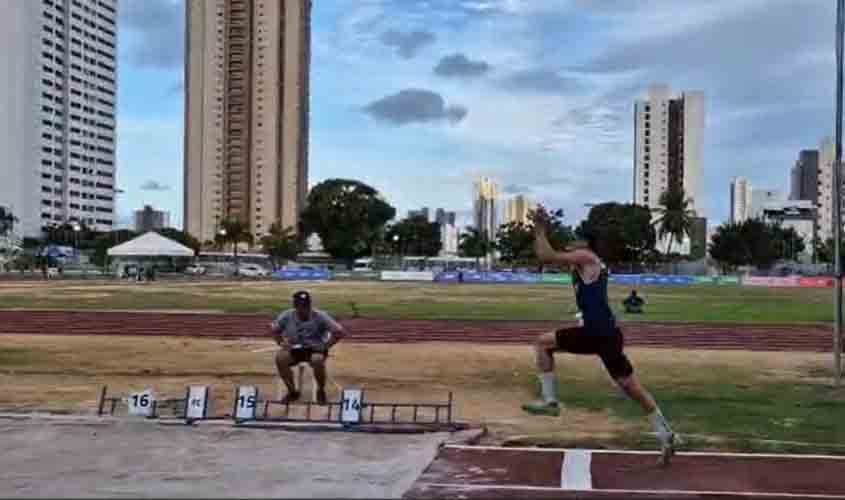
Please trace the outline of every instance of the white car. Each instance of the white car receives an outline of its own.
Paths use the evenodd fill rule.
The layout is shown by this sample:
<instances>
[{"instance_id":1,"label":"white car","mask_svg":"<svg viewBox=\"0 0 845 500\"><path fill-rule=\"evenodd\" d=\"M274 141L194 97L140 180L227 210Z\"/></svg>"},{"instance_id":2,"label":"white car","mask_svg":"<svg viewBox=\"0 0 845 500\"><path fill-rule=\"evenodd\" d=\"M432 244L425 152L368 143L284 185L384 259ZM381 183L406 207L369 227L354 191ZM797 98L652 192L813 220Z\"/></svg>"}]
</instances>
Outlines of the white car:
<instances>
[{"instance_id":1,"label":"white car","mask_svg":"<svg viewBox=\"0 0 845 500\"><path fill-rule=\"evenodd\" d=\"M238 267L238 275L246 277L266 277L270 275L270 271L256 264L243 264Z\"/></svg>"},{"instance_id":2,"label":"white car","mask_svg":"<svg viewBox=\"0 0 845 500\"><path fill-rule=\"evenodd\" d=\"M202 275L206 274L207 270L204 266L198 265L190 265L192 266L188 266L185 270L185 273L191 275Z\"/></svg>"}]
</instances>

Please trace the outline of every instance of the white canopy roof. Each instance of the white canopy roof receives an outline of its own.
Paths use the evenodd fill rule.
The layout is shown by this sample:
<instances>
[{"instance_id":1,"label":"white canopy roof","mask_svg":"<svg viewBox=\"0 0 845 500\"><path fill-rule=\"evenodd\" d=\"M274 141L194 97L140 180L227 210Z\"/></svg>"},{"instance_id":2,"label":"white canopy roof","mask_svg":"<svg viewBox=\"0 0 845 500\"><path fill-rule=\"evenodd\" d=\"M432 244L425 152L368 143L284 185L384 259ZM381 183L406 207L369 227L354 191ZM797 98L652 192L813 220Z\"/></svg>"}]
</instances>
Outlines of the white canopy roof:
<instances>
[{"instance_id":1,"label":"white canopy roof","mask_svg":"<svg viewBox=\"0 0 845 500\"><path fill-rule=\"evenodd\" d=\"M192 257L195 255L193 250L177 242L162 236L155 232L148 232L136 238L111 248L107 252L109 256L145 256Z\"/></svg>"}]
</instances>

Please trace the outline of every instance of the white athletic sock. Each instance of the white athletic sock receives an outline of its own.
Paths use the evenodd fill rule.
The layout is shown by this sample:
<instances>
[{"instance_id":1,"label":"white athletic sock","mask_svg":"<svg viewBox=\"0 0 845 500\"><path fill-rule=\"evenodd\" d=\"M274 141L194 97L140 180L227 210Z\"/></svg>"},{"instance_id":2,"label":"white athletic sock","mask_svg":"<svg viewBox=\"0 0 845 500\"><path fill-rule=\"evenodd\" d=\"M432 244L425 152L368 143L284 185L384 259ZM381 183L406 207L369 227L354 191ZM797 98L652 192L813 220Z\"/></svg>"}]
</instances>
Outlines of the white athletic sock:
<instances>
[{"instance_id":1,"label":"white athletic sock","mask_svg":"<svg viewBox=\"0 0 845 500\"><path fill-rule=\"evenodd\" d=\"M659 440L662 442L666 442L673 433L668 423L659 408L656 408L649 416L649 420L650 420Z\"/></svg>"},{"instance_id":2,"label":"white athletic sock","mask_svg":"<svg viewBox=\"0 0 845 500\"><path fill-rule=\"evenodd\" d=\"M547 403L557 403L558 401L555 385L555 381L556 377L554 372L540 373L543 400Z\"/></svg>"}]
</instances>

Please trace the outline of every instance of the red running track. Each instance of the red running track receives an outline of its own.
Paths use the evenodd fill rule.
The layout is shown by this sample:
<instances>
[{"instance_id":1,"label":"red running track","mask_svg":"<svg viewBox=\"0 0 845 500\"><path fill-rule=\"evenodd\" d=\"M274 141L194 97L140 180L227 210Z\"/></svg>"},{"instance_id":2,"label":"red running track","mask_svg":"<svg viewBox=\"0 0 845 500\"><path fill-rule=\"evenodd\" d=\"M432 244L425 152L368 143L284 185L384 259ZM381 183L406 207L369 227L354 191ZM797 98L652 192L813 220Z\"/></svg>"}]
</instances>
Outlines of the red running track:
<instances>
[{"instance_id":1,"label":"red running track","mask_svg":"<svg viewBox=\"0 0 845 500\"><path fill-rule=\"evenodd\" d=\"M589 499L642 499L671 498L688 499L743 498L748 499L845 498L845 484L840 479L845 473L845 457L818 456L684 453L678 453L668 467L657 466L657 453L598 450L553 450L513 448L445 446L403 498L410 499L449 498L506 498Z\"/></svg>"},{"instance_id":2,"label":"red running track","mask_svg":"<svg viewBox=\"0 0 845 500\"><path fill-rule=\"evenodd\" d=\"M218 338L259 338L268 336L272 315L254 314L198 314L188 313L68 311L0 311L0 334L27 334L184 336ZM793 325L631 322L622 325L627 345L692 349L732 349L736 350L830 352L832 348L832 328L825 324ZM540 333L558 328L567 323L544 321L426 320L358 319L341 320L351 333L348 341L376 343L457 342L519 344L528 344Z\"/></svg>"}]
</instances>

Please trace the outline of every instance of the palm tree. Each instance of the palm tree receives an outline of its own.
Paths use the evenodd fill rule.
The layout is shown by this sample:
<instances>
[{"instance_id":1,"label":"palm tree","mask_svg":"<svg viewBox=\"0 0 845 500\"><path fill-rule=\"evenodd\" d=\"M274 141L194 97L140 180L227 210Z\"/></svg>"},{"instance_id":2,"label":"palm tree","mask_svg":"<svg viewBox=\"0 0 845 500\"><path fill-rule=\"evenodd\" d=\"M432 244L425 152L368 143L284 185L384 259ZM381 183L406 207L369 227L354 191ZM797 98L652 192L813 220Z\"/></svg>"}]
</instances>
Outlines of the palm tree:
<instances>
[{"instance_id":1,"label":"palm tree","mask_svg":"<svg viewBox=\"0 0 845 500\"><path fill-rule=\"evenodd\" d=\"M248 230L248 226L238 218L226 218L220 224L220 230L215 238L223 244L231 243L233 246L235 270L235 275L238 275L238 246L241 242L245 242L249 244L253 243L253 236Z\"/></svg>"},{"instance_id":2,"label":"palm tree","mask_svg":"<svg viewBox=\"0 0 845 500\"><path fill-rule=\"evenodd\" d=\"M302 248L301 242L293 227L283 227L281 222L277 221L272 224L267 235L263 236L260 241L264 252L270 257L275 267L278 267L279 261L290 260L294 260L300 252Z\"/></svg>"},{"instance_id":3,"label":"palm tree","mask_svg":"<svg viewBox=\"0 0 845 500\"><path fill-rule=\"evenodd\" d=\"M672 243L675 241L681 242L685 236L689 236L693 226L693 220L696 216L695 211L689 207L693 201L689 198L685 198L683 191L678 188L670 188L661 195L660 200L661 207L656 210L659 216L654 223L656 227L659 239L662 239L668 235L670 238L666 254L671 256Z\"/></svg>"},{"instance_id":4,"label":"palm tree","mask_svg":"<svg viewBox=\"0 0 845 500\"><path fill-rule=\"evenodd\" d=\"M460 237L459 249L463 256L472 257L476 258L476 268L480 270L480 258L488 255L492 249L492 244L486 233L480 231L476 228L468 227L466 232L462 233Z\"/></svg>"}]
</instances>

